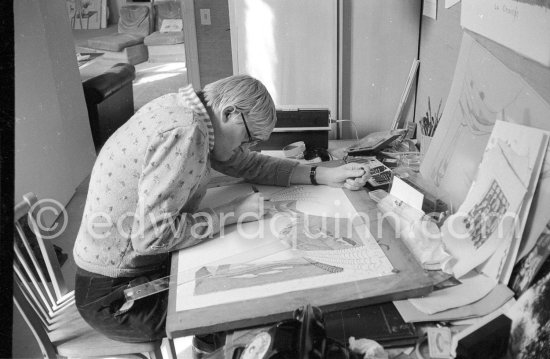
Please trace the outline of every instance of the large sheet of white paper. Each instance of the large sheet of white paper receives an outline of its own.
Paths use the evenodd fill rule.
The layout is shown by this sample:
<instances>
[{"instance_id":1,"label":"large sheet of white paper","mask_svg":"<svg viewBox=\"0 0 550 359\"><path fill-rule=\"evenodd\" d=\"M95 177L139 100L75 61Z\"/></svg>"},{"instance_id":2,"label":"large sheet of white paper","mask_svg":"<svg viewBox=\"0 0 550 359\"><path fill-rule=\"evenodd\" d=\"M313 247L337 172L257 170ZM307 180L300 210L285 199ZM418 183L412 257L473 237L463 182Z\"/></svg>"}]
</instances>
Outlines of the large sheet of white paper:
<instances>
[{"instance_id":1,"label":"large sheet of white paper","mask_svg":"<svg viewBox=\"0 0 550 359\"><path fill-rule=\"evenodd\" d=\"M176 310L180 311L245 300L263 298L283 293L363 280L392 274L393 267L365 225L357 225L360 221L354 208L342 189L323 186L299 186L285 189L263 186L257 186L271 201L266 205L274 205L276 209L271 216L263 220L243 224L239 231L235 225L225 229L223 235L191 248L178 252L178 284ZM229 187L210 189L201 206L206 207L228 200L238 195L250 193L250 185L242 184ZM242 264L239 260L242 253L248 253L255 248L266 257ZM284 209L306 214L307 216L288 215Z\"/></svg>"},{"instance_id":2,"label":"large sheet of white paper","mask_svg":"<svg viewBox=\"0 0 550 359\"><path fill-rule=\"evenodd\" d=\"M448 218L442 227L442 237L446 249L457 261L452 268L452 272L458 279L488 259L496 250L502 242L509 242L514 233L516 216L520 208L526 192L526 188L510 166L503 152L507 145L498 141L495 146L487 151L484 156L477 177L470 190L464 202L457 212Z\"/></svg>"},{"instance_id":3,"label":"large sheet of white paper","mask_svg":"<svg viewBox=\"0 0 550 359\"><path fill-rule=\"evenodd\" d=\"M501 119L537 128L550 130L550 105L546 102L518 75L510 70L469 35L465 33L463 39L451 88L440 123L420 168L423 177L433 179L435 185L450 195L453 207L458 208L463 201L471 185L496 120ZM542 220L542 229L548 220Z\"/></svg>"},{"instance_id":4,"label":"large sheet of white paper","mask_svg":"<svg viewBox=\"0 0 550 359\"><path fill-rule=\"evenodd\" d=\"M451 321L468 318L478 317L486 315L497 309L509 301L514 295L513 291L503 284L499 284L494 288L485 296L479 300L467 305L445 310L434 314L427 314L419 310L407 300L402 300L393 302L405 322L430 322Z\"/></svg>"},{"instance_id":5,"label":"large sheet of white paper","mask_svg":"<svg viewBox=\"0 0 550 359\"><path fill-rule=\"evenodd\" d=\"M533 0L462 0L461 25L466 28L493 40L523 55L541 63L546 66L550 66L550 2Z\"/></svg>"},{"instance_id":6,"label":"large sheet of white paper","mask_svg":"<svg viewBox=\"0 0 550 359\"><path fill-rule=\"evenodd\" d=\"M446 310L463 306L477 301L486 296L496 285L496 281L481 274L472 272L461 280L462 284L432 292L428 297L420 298L408 299L409 302L420 311L429 314L434 314Z\"/></svg>"},{"instance_id":7,"label":"large sheet of white paper","mask_svg":"<svg viewBox=\"0 0 550 359\"><path fill-rule=\"evenodd\" d=\"M490 259L479 268L481 272L504 283L508 283L516 260L519 247L530 209L537 184L539 180L541 171L548 146L548 133L539 129L498 121L486 149L494 148L498 137L501 142L505 142L507 146L503 147L506 151L505 156L510 166L526 188L526 193L517 217L517 222L510 242L502 241Z\"/></svg>"},{"instance_id":8,"label":"large sheet of white paper","mask_svg":"<svg viewBox=\"0 0 550 359\"><path fill-rule=\"evenodd\" d=\"M550 207L548 204L548 198L550 198L550 153L550 146L549 146L545 157L539 180L530 209L522 239L519 248L519 252L517 258L518 261L530 252L535 245L540 235L543 231L546 225L550 220Z\"/></svg>"}]
</instances>

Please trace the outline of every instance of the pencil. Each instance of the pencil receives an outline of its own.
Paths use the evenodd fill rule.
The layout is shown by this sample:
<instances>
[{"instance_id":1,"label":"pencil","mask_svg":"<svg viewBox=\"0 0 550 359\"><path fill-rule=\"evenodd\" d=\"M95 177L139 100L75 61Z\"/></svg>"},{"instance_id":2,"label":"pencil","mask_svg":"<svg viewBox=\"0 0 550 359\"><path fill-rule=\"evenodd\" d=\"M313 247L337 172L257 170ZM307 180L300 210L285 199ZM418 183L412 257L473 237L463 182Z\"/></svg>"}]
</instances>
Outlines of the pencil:
<instances>
[{"instance_id":1,"label":"pencil","mask_svg":"<svg viewBox=\"0 0 550 359\"><path fill-rule=\"evenodd\" d=\"M260 192L258 188L255 185L251 184L252 189L254 193L258 193ZM262 196L264 201L270 201L271 199L267 197L264 197L262 193L261 197Z\"/></svg>"}]
</instances>

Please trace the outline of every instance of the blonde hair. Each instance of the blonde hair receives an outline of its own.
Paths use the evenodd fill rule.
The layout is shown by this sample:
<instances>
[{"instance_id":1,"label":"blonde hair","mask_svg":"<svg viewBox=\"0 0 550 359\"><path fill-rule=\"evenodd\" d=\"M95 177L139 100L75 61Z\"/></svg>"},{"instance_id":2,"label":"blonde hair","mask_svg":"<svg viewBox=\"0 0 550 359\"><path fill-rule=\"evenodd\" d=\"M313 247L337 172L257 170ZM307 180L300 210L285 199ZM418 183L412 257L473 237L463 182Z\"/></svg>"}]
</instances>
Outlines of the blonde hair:
<instances>
[{"instance_id":1,"label":"blonde hair","mask_svg":"<svg viewBox=\"0 0 550 359\"><path fill-rule=\"evenodd\" d=\"M238 111L244 113L247 124L249 126L254 138L261 140L268 139L275 125L276 119L276 112L274 103L271 96L263 84L258 80L248 75L236 75L227 77L206 85L203 91L206 102L214 111L218 113L228 106L232 106Z\"/></svg>"}]
</instances>

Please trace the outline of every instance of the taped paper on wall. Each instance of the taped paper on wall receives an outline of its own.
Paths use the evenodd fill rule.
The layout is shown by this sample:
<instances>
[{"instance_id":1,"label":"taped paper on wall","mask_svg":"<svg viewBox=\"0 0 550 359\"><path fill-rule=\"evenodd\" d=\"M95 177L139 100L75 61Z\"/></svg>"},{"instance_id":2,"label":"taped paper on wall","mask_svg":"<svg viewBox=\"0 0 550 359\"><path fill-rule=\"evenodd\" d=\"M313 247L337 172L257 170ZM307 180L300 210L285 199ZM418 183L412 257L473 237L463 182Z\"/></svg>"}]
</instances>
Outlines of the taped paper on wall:
<instances>
[{"instance_id":1,"label":"taped paper on wall","mask_svg":"<svg viewBox=\"0 0 550 359\"><path fill-rule=\"evenodd\" d=\"M546 1L522 0L462 0L461 19L461 26L480 34L540 63L546 66L550 66L550 2Z\"/></svg>"}]
</instances>

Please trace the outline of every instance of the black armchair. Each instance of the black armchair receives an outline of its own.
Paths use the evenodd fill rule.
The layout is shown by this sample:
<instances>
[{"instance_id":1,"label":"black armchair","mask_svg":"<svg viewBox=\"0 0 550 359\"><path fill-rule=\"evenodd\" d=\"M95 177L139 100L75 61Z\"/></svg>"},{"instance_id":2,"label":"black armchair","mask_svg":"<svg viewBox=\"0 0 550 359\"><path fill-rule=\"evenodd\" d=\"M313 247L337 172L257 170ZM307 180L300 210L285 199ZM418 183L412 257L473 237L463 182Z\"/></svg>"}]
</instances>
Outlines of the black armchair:
<instances>
[{"instance_id":1,"label":"black armchair","mask_svg":"<svg viewBox=\"0 0 550 359\"><path fill-rule=\"evenodd\" d=\"M133 88L132 82L135 78L135 66L124 63L120 63L115 65L104 73L88 80L83 83L84 92L95 149L98 152L109 137L134 114Z\"/></svg>"}]
</instances>

